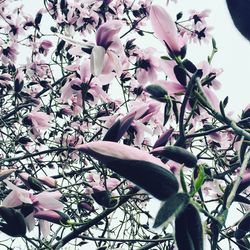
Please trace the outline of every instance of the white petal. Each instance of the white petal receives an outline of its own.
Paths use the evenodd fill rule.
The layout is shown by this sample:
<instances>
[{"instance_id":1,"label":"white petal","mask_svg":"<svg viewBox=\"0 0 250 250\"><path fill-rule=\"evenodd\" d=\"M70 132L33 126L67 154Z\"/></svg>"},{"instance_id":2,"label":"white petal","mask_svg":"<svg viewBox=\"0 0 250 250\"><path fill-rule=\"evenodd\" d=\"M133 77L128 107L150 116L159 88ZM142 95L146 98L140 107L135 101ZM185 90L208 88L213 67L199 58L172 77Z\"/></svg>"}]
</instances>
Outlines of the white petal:
<instances>
[{"instance_id":1,"label":"white petal","mask_svg":"<svg viewBox=\"0 0 250 250\"><path fill-rule=\"evenodd\" d=\"M104 63L104 59L105 53L106 52L104 48L100 46L95 46L92 51L90 61L91 59L91 73L95 76L97 76L101 74L103 67Z\"/></svg>"}]
</instances>

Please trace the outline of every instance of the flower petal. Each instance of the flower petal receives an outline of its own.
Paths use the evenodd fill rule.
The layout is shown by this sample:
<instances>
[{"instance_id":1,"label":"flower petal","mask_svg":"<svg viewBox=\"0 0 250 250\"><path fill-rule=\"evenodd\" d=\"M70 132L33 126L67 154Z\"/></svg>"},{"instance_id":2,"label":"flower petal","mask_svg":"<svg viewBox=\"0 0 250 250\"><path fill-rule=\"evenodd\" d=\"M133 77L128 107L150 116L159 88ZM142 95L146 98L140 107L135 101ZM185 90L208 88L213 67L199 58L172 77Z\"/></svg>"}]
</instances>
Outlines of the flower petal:
<instances>
[{"instance_id":1,"label":"flower petal","mask_svg":"<svg viewBox=\"0 0 250 250\"><path fill-rule=\"evenodd\" d=\"M91 73L95 76L97 76L101 74L104 64L105 50L102 46L95 46L92 51L90 61L91 59Z\"/></svg>"}]
</instances>

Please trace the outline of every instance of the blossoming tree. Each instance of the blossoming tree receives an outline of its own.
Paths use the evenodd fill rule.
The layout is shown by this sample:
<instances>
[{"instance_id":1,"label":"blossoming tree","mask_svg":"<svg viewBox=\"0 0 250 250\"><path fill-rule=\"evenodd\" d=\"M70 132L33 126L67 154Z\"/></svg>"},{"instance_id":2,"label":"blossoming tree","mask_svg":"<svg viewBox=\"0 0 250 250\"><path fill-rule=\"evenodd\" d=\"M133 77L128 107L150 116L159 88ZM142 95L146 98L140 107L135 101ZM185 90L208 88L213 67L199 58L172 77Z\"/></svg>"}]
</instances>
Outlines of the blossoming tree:
<instances>
[{"instance_id":1,"label":"blossoming tree","mask_svg":"<svg viewBox=\"0 0 250 250\"><path fill-rule=\"evenodd\" d=\"M220 249L223 245L249 249L250 217L249 213L250 155L249 147L250 107L246 107L238 120L234 121L226 111L228 99L219 100L215 94L221 83L216 79L222 71L211 66L217 47L206 21L210 11L192 11L185 17L180 11L174 20L167 10L167 6L158 6L157 1L143 0L85 0L43 0L43 7L34 14L27 13L21 1L1 0L0 5L1 27L0 40L0 100L1 108L0 131L0 181L1 195L0 218L1 248L14 249L20 245L23 249L85 249L176 249L185 250ZM201 47L204 41L211 45L211 54L197 65L185 55L191 42ZM232 206L236 206L241 215L234 224L228 224L228 219L233 213ZM151 39L152 47L143 47L137 42ZM161 202L160 208L153 205L156 200Z\"/></svg>"}]
</instances>

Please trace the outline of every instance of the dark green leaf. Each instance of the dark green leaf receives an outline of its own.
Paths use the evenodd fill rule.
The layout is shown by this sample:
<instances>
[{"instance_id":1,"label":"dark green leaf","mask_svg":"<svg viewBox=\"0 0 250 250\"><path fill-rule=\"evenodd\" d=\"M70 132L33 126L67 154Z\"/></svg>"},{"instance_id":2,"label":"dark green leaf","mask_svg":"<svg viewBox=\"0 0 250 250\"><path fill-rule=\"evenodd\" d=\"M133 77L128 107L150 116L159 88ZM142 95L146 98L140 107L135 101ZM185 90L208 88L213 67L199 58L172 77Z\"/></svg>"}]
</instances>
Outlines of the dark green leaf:
<instances>
[{"instance_id":1,"label":"dark green leaf","mask_svg":"<svg viewBox=\"0 0 250 250\"><path fill-rule=\"evenodd\" d=\"M196 67L190 60L186 59L182 62L184 66L189 72L194 73L196 72L197 68Z\"/></svg>"},{"instance_id":2,"label":"dark green leaf","mask_svg":"<svg viewBox=\"0 0 250 250\"><path fill-rule=\"evenodd\" d=\"M176 178L171 172L164 168L151 162L135 160L113 160L113 161L105 165L120 175L134 183L145 190L149 193L155 197L160 200L165 200L177 192L179 188L178 182Z\"/></svg>"},{"instance_id":3,"label":"dark green leaf","mask_svg":"<svg viewBox=\"0 0 250 250\"><path fill-rule=\"evenodd\" d=\"M151 97L159 101L164 102L166 101L165 95L166 96L168 95L167 91L162 88L161 86L154 84L147 86L145 90L151 95Z\"/></svg>"},{"instance_id":4,"label":"dark green leaf","mask_svg":"<svg viewBox=\"0 0 250 250\"><path fill-rule=\"evenodd\" d=\"M158 212L153 227L155 228L160 226L172 217L177 215L186 207L189 202L189 197L187 194L183 193L177 193L165 201L163 205Z\"/></svg>"},{"instance_id":5,"label":"dark green leaf","mask_svg":"<svg viewBox=\"0 0 250 250\"><path fill-rule=\"evenodd\" d=\"M26 233L26 226L24 218L22 214L13 208L0 207L0 214L2 218L7 222L5 223L1 223L1 225L0 230L10 236L15 237L24 236Z\"/></svg>"},{"instance_id":6,"label":"dark green leaf","mask_svg":"<svg viewBox=\"0 0 250 250\"><path fill-rule=\"evenodd\" d=\"M197 158L191 153L185 149L181 147L175 146L167 146L161 149L156 149L151 152L155 155L163 156L169 159L185 165L186 166L190 168L194 168L196 166L197 162Z\"/></svg>"},{"instance_id":7,"label":"dark green leaf","mask_svg":"<svg viewBox=\"0 0 250 250\"><path fill-rule=\"evenodd\" d=\"M204 181L205 177L205 173L203 165L202 164L198 166L198 175L196 179L195 177L194 184L194 190L192 194L190 195L193 195L200 190L201 187Z\"/></svg>"},{"instance_id":8,"label":"dark green leaf","mask_svg":"<svg viewBox=\"0 0 250 250\"><path fill-rule=\"evenodd\" d=\"M187 77L185 69L184 70L181 66L177 65L174 68L174 73L176 77L176 78L179 82L181 85L186 86L187 84Z\"/></svg>"}]
</instances>

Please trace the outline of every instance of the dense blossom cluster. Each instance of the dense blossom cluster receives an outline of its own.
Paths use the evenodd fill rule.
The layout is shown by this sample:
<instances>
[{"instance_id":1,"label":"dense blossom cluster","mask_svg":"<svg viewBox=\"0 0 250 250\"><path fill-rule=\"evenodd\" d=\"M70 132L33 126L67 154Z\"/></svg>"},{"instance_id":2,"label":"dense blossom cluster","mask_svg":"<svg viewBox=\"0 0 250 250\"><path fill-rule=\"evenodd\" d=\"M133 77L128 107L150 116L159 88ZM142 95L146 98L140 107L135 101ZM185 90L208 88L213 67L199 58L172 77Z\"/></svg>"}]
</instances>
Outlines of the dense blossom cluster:
<instances>
[{"instance_id":1,"label":"dense blossom cluster","mask_svg":"<svg viewBox=\"0 0 250 250\"><path fill-rule=\"evenodd\" d=\"M194 249L203 249L203 238L211 241L211 249L215 249L222 239L226 239L245 249L250 245L247 239L249 216L249 144L249 107L246 108L238 121L233 121L225 111L228 100L219 101L215 93L221 84L217 78L223 71L212 66L212 59L217 50L215 40L210 36L211 27L207 24L208 10L200 11L193 10L184 17L180 12L175 19L162 7L150 0L86 0L45 0L43 5L34 15L27 13L22 1L0 1L0 108L1 112L0 127L0 175L1 201L0 214L1 220L0 231L8 236L10 241L15 237L21 237L27 245L36 249L60 249L67 244L84 245L92 241L102 249L125 249L150 245L164 249L186 249L186 244L192 244ZM185 57L189 44L198 41L196 47L204 42L211 43L212 52L208 59L197 64ZM156 217L154 226L158 227L175 218L174 229L162 227L161 231L152 229L151 201L153 197L164 202ZM225 225L232 202L236 203L242 214L242 219L233 225ZM140 42L149 38L160 46L142 46Z\"/></svg>"}]
</instances>

